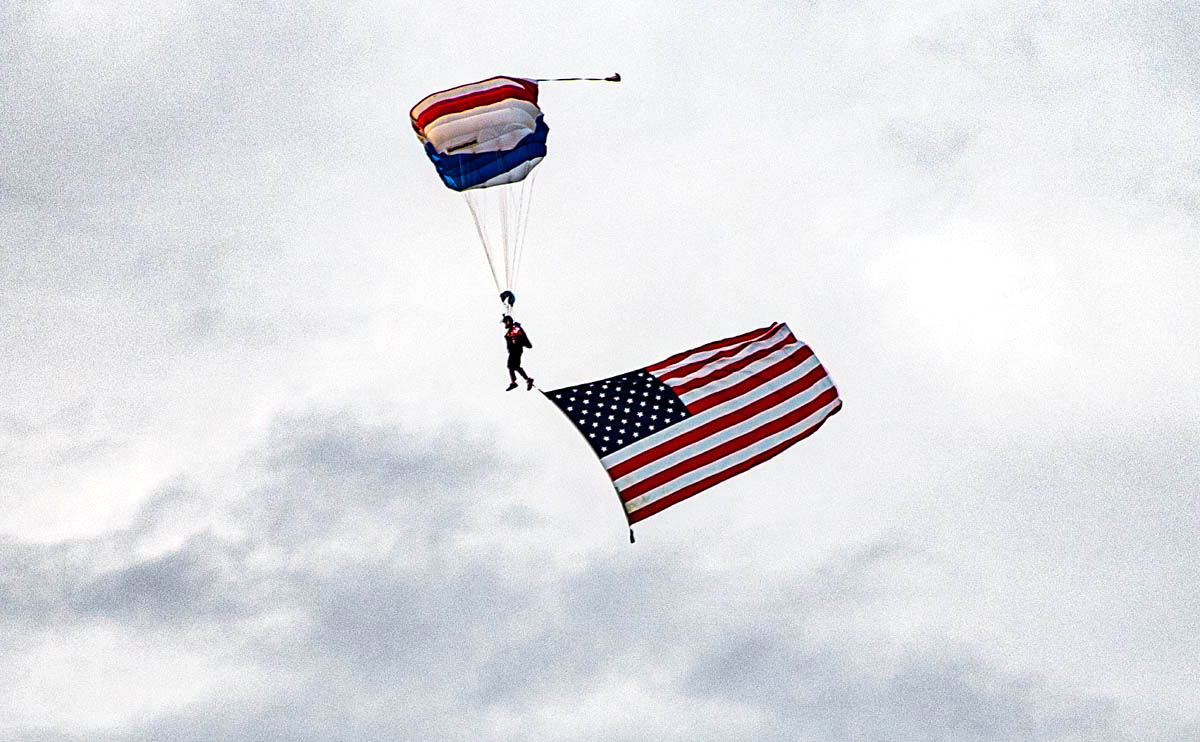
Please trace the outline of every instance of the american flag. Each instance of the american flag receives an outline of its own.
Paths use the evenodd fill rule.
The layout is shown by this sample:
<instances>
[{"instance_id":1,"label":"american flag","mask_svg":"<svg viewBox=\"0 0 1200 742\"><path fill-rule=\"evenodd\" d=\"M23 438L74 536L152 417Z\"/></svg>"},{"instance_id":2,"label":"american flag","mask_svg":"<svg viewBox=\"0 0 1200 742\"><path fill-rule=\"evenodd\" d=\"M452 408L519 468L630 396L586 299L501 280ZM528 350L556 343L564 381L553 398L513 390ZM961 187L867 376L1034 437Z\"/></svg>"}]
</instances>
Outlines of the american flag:
<instances>
[{"instance_id":1,"label":"american flag","mask_svg":"<svg viewBox=\"0 0 1200 742\"><path fill-rule=\"evenodd\" d=\"M797 340L785 324L776 324L688 350L641 369L602 380L545 392L587 439L612 480L631 525L771 458L815 431L842 407L836 388L809 346Z\"/></svg>"}]
</instances>

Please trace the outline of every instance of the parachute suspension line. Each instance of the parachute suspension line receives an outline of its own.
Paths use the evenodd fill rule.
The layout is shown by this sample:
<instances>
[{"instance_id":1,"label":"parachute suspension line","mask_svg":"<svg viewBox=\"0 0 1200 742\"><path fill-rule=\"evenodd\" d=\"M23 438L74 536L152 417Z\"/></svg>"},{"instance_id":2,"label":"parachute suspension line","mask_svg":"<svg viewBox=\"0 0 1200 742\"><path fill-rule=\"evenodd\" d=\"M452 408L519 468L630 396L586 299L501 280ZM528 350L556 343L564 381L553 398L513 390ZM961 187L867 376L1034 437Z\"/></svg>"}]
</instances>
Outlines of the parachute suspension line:
<instances>
[{"instance_id":1,"label":"parachute suspension line","mask_svg":"<svg viewBox=\"0 0 1200 742\"><path fill-rule=\"evenodd\" d=\"M511 263L509 270L509 277L510 285L515 284L519 265L522 235L521 226L521 216L524 208L525 180L521 180L519 187L514 189L514 198L515 202L510 213L512 220L511 228L512 232L512 248Z\"/></svg>"},{"instance_id":2,"label":"parachute suspension line","mask_svg":"<svg viewBox=\"0 0 1200 742\"><path fill-rule=\"evenodd\" d=\"M479 210L481 206L477 204L475 198L477 196L472 189L464 192L465 199L471 212L476 230L485 253L485 256L495 284L498 292L504 289L496 272L496 267L493 262L492 251L491 247L488 242L486 231L482 225Z\"/></svg>"},{"instance_id":3,"label":"parachute suspension line","mask_svg":"<svg viewBox=\"0 0 1200 742\"><path fill-rule=\"evenodd\" d=\"M523 258L527 228L531 208L533 187L537 174L535 169L526 178L521 181L521 192L519 198L519 208L517 234L515 239L514 264L510 280L513 285L517 282Z\"/></svg>"},{"instance_id":4,"label":"parachute suspension line","mask_svg":"<svg viewBox=\"0 0 1200 742\"><path fill-rule=\"evenodd\" d=\"M470 210L475 228L484 252L497 291L503 291L507 286L502 286L494 260L495 248L489 238L489 231L485 225L487 219L488 195L473 189L468 189L462 193ZM462 166L460 164L459 171L460 179L464 175Z\"/></svg>"},{"instance_id":5,"label":"parachute suspension line","mask_svg":"<svg viewBox=\"0 0 1200 742\"><path fill-rule=\"evenodd\" d=\"M510 211L510 186L496 186L498 198L499 221L501 233L504 284L503 289L511 289L511 244L512 234L509 221Z\"/></svg>"},{"instance_id":6,"label":"parachute suspension line","mask_svg":"<svg viewBox=\"0 0 1200 742\"><path fill-rule=\"evenodd\" d=\"M534 178L533 174L517 182L483 189L467 189L463 194L471 211L477 234L483 247L498 292L513 289L517 281L524 249L524 243L531 210L531 198Z\"/></svg>"},{"instance_id":7,"label":"parachute suspension line","mask_svg":"<svg viewBox=\"0 0 1200 742\"><path fill-rule=\"evenodd\" d=\"M517 276L521 276L521 266L524 255L524 246L526 246L526 234L529 224L529 206L533 193L533 180L536 175L532 171L521 183L521 202L517 209L517 234L515 248L516 254L512 260L512 282L517 283Z\"/></svg>"}]
</instances>

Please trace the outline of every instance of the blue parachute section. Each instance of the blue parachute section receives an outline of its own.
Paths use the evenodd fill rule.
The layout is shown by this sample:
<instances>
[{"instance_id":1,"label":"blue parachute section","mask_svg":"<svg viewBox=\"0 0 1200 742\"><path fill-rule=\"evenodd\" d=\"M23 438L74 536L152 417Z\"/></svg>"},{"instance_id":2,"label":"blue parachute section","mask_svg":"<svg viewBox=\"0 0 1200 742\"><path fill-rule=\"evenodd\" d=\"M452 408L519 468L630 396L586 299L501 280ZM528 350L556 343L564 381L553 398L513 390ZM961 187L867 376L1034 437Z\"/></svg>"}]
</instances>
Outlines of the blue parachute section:
<instances>
[{"instance_id":1,"label":"blue parachute section","mask_svg":"<svg viewBox=\"0 0 1200 742\"><path fill-rule=\"evenodd\" d=\"M454 154L439 152L432 142L425 142L425 151L446 186L456 191L462 191L483 186L514 182L523 178L533 165L547 154L548 126L539 114L535 129L510 149L498 151ZM512 174L512 178L502 178L506 174Z\"/></svg>"}]
</instances>

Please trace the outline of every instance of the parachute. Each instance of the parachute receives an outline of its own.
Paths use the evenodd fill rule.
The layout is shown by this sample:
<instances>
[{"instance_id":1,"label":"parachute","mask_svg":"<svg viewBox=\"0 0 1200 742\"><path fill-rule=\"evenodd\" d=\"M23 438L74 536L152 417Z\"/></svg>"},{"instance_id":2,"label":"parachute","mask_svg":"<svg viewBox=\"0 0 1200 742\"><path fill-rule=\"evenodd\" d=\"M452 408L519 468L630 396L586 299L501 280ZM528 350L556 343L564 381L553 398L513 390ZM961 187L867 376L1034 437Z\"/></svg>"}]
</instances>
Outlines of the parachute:
<instances>
[{"instance_id":1,"label":"parachute","mask_svg":"<svg viewBox=\"0 0 1200 742\"><path fill-rule=\"evenodd\" d=\"M500 76L434 93L421 100L410 112L411 123L445 186L465 195L498 292L505 292L502 302L508 310L516 299L511 290L517 280L533 185L530 174L545 155L548 127L537 104L538 86L536 81Z\"/></svg>"},{"instance_id":2,"label":"parachute","mask_svg":"<svg viewBox=\"0 0 1200 742\"><path fill-rule=\"evenodd\" d=\"M445 186L464 195L471 213L505 312L510 314L516 297L512 290L518 278L533 189L534 169L546 155L548 128L538 104L539 83L550 81L499 76L433 93L420 101L410 111L411 124ZM619 74L606 78L558 78L554 81L577 80L620 81Z\"/></svg>"}]
</instances>

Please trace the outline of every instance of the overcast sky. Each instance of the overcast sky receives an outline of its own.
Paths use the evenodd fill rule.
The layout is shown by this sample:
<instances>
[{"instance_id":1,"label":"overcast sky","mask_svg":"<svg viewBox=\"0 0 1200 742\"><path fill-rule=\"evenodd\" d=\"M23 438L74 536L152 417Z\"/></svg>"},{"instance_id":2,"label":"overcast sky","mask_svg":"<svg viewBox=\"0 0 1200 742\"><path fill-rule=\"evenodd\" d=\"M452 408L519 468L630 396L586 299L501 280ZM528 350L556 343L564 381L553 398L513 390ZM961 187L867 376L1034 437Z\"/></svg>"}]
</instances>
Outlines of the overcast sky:
<instances>
[{"instance_id":1,"label":"overcast sky","mask_svg":"<svg viewBox=\"0 0 1200 742\"><path fill-rule=\"evenodd\" d=\"M1200 737L1200 300L1200 6L1192 2L987 0L750 2L471 2L0 1L0 674L0 738L16 740L812 740L1194 740ZM838 385L845 407L816 434L773 460L639 524L633 546L607 476L569 422L537 393L507 392L496 295L463 198L443 188L409 126L407 110L429 92L491 76L601 76L620 71L623 83L543 85L550 154L539 167L517 306L534 343L524 366L548 389L632 370L689 347L781 320L814 349Z\"/></svg>"}]
</instances>

